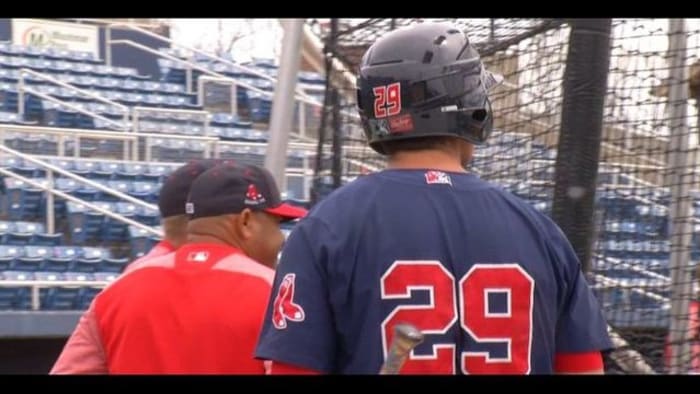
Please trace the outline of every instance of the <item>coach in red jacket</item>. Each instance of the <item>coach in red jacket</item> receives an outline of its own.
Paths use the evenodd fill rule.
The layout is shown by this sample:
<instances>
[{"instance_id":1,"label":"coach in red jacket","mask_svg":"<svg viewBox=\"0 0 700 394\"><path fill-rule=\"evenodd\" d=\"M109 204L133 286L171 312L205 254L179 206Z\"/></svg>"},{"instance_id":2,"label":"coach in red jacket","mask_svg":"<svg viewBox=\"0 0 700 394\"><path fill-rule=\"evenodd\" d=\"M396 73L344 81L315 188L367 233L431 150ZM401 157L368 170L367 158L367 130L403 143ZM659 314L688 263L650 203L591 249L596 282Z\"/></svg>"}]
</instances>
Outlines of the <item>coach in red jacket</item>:
<instances>
[{"instance_id":1,"label":"coach in red jacket","mask_svg":"<svg viewBox=\"0 0 700 394\"><path fill-rule=\"evenodd\" d=\"M132 267L130 271L104 289L95 299L51 371L55 374L77 373L150 374L263 374L264 362L254 358L253 353L270 293L276 259L284 238L279 228L280 222L303 217L307 211L283 203L272 176L264 169L254 166L239 167L229 163L219 165L201 174L193 183L187 205L190 220L188 224L188 243L171 253Z\"/></svg>"}]
</instances>

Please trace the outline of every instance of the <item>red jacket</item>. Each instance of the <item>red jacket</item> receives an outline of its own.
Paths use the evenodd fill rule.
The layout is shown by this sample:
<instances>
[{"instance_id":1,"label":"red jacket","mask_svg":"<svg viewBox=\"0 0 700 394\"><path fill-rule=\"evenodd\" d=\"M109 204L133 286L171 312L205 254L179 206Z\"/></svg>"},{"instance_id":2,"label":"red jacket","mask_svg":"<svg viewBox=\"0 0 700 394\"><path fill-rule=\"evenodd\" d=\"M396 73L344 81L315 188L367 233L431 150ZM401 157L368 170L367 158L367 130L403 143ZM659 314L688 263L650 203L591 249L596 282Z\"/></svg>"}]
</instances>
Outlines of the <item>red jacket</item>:
<instances>
[{"instance_id":1,"label":"red jacket","mask_svg":"<svg viewBox=\"0 0 700 394\"><path fill-rule=\"evenodd\" d=\"M206 373L217 374L263 374L265 370L263 361L255 359L253 354L270 293L274 271L246 257L238 250L228 246L212 244L189 244L182 247L175 252L151 259L134 267L102 291L95 299L77 326L52 370L51 374L72 373L134 373L157 374L169 373L188 374Z\"/></svg>"}]
</instances>

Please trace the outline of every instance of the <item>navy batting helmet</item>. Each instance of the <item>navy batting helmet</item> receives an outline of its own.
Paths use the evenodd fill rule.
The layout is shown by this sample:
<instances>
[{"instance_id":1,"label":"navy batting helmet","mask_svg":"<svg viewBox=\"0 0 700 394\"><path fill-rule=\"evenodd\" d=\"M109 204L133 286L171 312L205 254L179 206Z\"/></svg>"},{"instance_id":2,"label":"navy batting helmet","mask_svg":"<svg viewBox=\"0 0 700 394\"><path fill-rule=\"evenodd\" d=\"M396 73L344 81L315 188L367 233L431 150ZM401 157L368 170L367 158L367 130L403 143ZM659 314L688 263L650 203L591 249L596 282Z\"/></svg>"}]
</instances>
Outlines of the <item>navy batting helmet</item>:
<instances>
[{"instance_id":1,"label":"navy batting helmet","mask_svg":"<svg viewBox=\"0 0 700 394\"><path fill-rule=\"evenodd\" d=\"M357 104L363 128L370 145L376 152L383 153L380 143L411 138L437 136L456 136L475 144L482 144L489 137L493 122L491 106L487 92L501 81L502 77L485 70L479 55L464 33L451 25L439 23L422 23L393 31L379 39L367 50L362 59L357 82Z\"/></svg>"}]
</instances>

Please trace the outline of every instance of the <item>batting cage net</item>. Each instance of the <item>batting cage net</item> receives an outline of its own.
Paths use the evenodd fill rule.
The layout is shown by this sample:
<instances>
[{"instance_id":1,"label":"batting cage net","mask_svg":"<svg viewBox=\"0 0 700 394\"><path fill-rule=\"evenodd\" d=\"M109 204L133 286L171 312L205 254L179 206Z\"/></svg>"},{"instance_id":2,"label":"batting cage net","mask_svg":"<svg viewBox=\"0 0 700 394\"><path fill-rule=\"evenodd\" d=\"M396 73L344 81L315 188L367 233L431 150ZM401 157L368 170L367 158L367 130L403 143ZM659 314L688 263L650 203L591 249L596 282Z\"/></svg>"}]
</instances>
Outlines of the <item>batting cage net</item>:
<instances>
[{"instance_id":1,"label":"batting cage net","mask_svg":"<svg viewBox=\"0 0 700 394\"><path fill-rule=\"evenodd\" d=\"M505 79L492 95L496 129L486 145L479 147L469 169L485 179L496 182L555 219L572 242L604 310L616 349L606 356L606 373L700 373L700 336L698 332L698 278L695 272L700 254L700 190L698 186L698 96L700 92L700 20L653 19L577 20L451 19L464 30L483 55L487 68L502 74ZM358 176L384 167L384 160L367 147L354 111L354 92L350 87L329 83L319 134L319 147L325 154L317 161L315 189L319 196ZM338 20L314 25L317 32L325 39L327 56L355 73L363 51L381 34L418 20ZM327 77L332 80L336 71L331 67Z\"/></svg>"}]
</instances>

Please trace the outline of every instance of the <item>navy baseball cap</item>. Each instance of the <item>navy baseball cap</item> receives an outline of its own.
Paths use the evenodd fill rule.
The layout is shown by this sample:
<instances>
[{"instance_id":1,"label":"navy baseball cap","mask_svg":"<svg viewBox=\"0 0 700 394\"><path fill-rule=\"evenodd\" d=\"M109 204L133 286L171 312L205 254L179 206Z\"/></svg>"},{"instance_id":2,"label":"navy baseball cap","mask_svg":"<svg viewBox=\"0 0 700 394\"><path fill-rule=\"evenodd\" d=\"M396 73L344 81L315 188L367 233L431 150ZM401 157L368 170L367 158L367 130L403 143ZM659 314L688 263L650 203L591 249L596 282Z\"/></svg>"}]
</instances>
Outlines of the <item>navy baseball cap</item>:
<instances>
[{"instance_id":1,"label":"navy baseball cap","mask_svg":"<svg viewBox=\"0 0 700 394\"><path fill-rule=\"evenodd\" d=\"M248 208L254 211L263 211L279 217L284 221L294 220L306 216L306 209L289 204L283 202L273 176L264 168L252 165L239 166L232 163L223 163L205 171L193 181L188 200L186 210L192 219L230 214L237 214Z\"/></svg>"},{"instance_id":2,"label":"navy baseball cap","mask_svg":"<svg viewBox=\"0 0 700 394\"><path fill-rule=\"evenodd\" d=\"M162 218L186 214L185 207L192 183L194 179L207 170L227 161L219 159L206 159L202 160L194 160L179 168L170 174L166 179L160 191L158 205L160 212Z\"/></svg>"}]
</instances>

